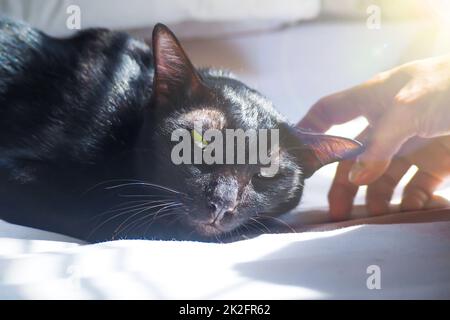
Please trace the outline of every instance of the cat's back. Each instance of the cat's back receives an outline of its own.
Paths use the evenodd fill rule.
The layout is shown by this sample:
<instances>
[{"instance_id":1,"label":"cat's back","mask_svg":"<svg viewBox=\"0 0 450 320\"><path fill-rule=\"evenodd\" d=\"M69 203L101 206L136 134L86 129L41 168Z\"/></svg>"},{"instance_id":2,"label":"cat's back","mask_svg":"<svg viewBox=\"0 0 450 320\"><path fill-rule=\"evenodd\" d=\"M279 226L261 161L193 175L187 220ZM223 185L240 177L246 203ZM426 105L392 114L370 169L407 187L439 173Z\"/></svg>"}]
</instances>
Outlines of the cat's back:
<instances>
[{"instance_id":1,"label":"cat's back","mask_svg":"<svg viewBox=\"0 0 450 320\"><path fill-rule=\"evenodd\" d=\"M17 75L26 71L28 61L32 59L40 60L38 54L46 37L38 31L23 23L1 16L0 17L0 94L4 93Z\"/></svg>"},{"instance_id":2,"label":"cat's back","mask_svg":"<svg viewBox=\"0 0 450 320\"><path fill-rule=\"evenodd\" d=\"M81 162L90 162L107 148L110 141L122 141L120 135L128 130L120 130L136 120L138 112L149 99L151 92L152 68L152 58L151 49L144 43L136 40L124 33L110 31L105 29L91 29L79 32L69 38L59 39L51 37L24 23L0 17L0 158L6 154L23 158L48 159L70 159Z\"/></svg>"}]
</instances>

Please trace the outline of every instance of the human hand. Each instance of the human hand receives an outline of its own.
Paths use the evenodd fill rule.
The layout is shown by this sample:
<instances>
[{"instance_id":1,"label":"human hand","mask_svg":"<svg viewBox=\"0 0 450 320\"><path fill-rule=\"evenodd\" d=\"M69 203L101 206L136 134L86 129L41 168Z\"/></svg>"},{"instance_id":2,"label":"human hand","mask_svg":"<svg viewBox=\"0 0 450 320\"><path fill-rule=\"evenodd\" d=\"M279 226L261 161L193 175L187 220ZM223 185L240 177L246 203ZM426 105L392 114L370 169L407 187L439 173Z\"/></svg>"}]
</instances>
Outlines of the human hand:
<instances>
[{"instance_id":1,"label":"human hand","mask_svg":"<svg viewBox=\"0 0 450 320\"><path fill-rule=\"evenodd\" d=\"M395 188L402 177L412 165L416 165L419 170L405 188L401 206L402 210L418 210L423 208L432 197L433 193L446 176L450 175L450 55L412 62L379 74L367 82L347 90L323 98L316 103L299 123L299 127L306 128L319 132L326 132L332 125L345 123L359 116L364 116L370 124L358 138L365 141L366 149L355 161L344 161L339 164L329 195L330 213L335 220L346 219L350 211L359 185L368 185L366 197L366 202L369 212L373 214L389 213L389 203Z\"/></svg>"}]
</instances>

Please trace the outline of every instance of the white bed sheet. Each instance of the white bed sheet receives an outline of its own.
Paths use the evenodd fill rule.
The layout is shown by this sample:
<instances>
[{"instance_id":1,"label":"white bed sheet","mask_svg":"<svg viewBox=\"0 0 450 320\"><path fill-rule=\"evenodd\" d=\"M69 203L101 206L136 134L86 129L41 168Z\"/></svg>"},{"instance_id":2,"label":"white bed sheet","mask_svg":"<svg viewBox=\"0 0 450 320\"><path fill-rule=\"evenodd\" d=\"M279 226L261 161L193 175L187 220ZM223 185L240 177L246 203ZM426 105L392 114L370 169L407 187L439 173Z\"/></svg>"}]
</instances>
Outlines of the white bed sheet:
<instances>
[{"instance_id":1,"label":"white bed sheet","mask_svg":"<svg viewBox=\"0 0 450 320\"><path fill-rule=\"evenodd\" d=\"M450 222L372 226L357 226L326 232L309 232L298 234L265 235L254 239L228 244L211 244L191 242L124 240L91 245L80 245L68 242L39 240L16 239L5 237L0 238L0 298L5 299L300 299L367 298L371 299L390 298L410 299L423 298L450 298ZM368 289L367 282L369 275L366 270L373 265L380 267L380 289Z\"/></svg>"}]
</instances>

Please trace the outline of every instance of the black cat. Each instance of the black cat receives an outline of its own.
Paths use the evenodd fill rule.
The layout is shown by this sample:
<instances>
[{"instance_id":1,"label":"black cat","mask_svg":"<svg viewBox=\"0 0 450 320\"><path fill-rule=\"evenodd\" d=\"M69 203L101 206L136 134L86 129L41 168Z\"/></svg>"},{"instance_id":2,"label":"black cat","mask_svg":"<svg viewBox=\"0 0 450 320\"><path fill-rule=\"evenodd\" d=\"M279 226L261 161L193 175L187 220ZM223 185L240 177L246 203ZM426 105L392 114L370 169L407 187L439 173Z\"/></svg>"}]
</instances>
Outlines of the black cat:
<instances>
[{"instance_id":1,"label":"black cat","mask_svg":"<svg viewBox=\"0 0 450 320\"><path fill-rule=\"evenodd\" d=\"M52 38L24 24L4 18L0 20L0 218L11 222L66 234L90 241L101 241L116 238L140 238L217 240L243 227L262 229L261 219L271 219L295 207L301 198L304 180L322 165L354 155L360 150L360 144L348 139L302 132L290 125L274 109L268 100L224 71L208 69L195 70L176 38L166 26L159 24L154 28L152 47L123 33L100 29L84 30L67 39ZM278 129L280 137L278 173L272 176L261 175L261 164L174 164L170 155L175 142L170 138L173 131L182 127L192 133L194 121L200 122L204 129Z\"/></svg>"}]
</instances>

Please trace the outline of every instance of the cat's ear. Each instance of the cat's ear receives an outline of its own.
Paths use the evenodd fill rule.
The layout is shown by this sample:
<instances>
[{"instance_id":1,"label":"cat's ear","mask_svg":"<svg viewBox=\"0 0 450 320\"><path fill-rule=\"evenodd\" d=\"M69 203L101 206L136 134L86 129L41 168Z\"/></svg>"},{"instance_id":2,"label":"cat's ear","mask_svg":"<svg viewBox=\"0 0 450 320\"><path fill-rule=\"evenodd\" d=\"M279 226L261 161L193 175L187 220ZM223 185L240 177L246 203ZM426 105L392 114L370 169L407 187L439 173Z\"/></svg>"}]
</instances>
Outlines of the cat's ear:
<instances>
[{"instance_id":1,"label":"cat's ear","mask_svg":"<svg viewBox=\"0 0 450 320\"><path fill-rule=\"evenodd\" d=\"M307 132L298 129L294 129L294 134L299 144L296 149L296 155L301 158L301 162L303 169L304 178L309 178L313 173L323 166L330 163L347 159L354 157L363 151L363 147L361 143L355 140L336 136Z\"/></svg>"},{"instance_id":2,"label":"cat's ear","mask_svg":"<svg viewBox=\"0 0 450 320\"><path fill-rule=\"evenodd\" d=\"M203 86L200 76L195 69L175 36L168 27L162 24L158 24L154 27L152 39L155 72L153 84L154 95L156 99L163 102L167 102L171 97L178 96L182 94L192 95Z\"/></svg>"}]
</instances>

